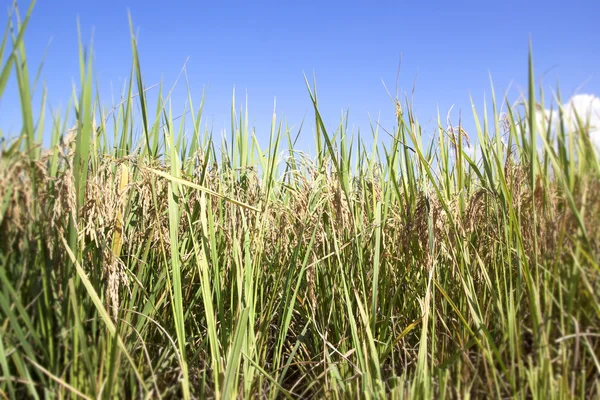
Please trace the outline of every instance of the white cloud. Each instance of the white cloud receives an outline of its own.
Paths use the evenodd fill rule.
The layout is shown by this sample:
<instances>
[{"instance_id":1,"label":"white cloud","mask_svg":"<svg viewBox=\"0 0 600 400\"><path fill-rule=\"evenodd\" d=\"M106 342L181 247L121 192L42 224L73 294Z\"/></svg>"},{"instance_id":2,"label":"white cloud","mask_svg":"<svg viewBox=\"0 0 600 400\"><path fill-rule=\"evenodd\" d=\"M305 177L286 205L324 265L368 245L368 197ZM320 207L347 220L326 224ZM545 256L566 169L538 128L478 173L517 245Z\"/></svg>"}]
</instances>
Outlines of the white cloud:
<instances>
[{"instance_id":1,"label":"white cloud","mask_svg":"<svg viewBox=\"0 0 600 400\"><path fill-rule=\"evenodd\" d=\"M592 144L597 150L598 157L600 157L600 97L590 94L580 94L572 96L566 103L561 106L563 114L563 121L566 135L571 135L579 129L578 117L581 121L582 126L589 137ZM559 125L560 121L559 110L557 106L552 106L552 108L543 110L540 106L536 112L536 130L540 132L548 128L548 123L554 136L560 128ZM481 148L474 142L463 141L463 152L470 158L475 161L481 160ZM448 124L446 129L449 134L454 137L458 136L458 128L452 125L449 118L450 112L448 114ZM540 139L537 144L540 155L543 153L544 145ZM500 139L505 147L507 146L507 140L503 135ZM525 122L524 126L527 130L529 125ZM520 125L517 124L516 129L520 130ZM450 157L454 158L454 153L451 152ZM515 104L523 104L522 100ZM504 117L500 119L504 122Z\"/></svg>"},{"instance_id":2,"label":"white cloud","mask_svg":"<svg viewBox=\"0 0 600 400\"><path fill-rule=\"evenodd\" d=\"M579 117L588 134L593 145L600 151L600 98L589 94L579 94L570 98L568 102L562 105L563 113L563 120L565 124L565 128L567 132L575 132L578 128L577 117ZM557 108L551 111L547 109L538 111L538 117L536 123L539 127L543 123L542 118L544 118L551 123L551 127L552 131L557 131L559 120L559 114Z\"/></svg>"}]
</instances>

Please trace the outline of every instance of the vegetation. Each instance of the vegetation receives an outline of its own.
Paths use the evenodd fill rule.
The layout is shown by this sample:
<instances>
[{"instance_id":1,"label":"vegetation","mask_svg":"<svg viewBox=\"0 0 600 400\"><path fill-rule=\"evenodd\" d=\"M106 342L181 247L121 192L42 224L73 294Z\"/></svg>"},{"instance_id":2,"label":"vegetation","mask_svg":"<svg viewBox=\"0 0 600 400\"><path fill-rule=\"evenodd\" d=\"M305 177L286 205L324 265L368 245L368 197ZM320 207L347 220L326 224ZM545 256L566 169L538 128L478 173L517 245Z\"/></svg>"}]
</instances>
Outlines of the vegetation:
<instances>
[{"instance_id":1,"label":"vegetation","mask_svg":"<svg viewBox=\"0 0 600 400\"><path fill-rule=\"evenodd\" d=\"M572 131L558 108L561 123L555 130L533 112L538 106L531 55L527 99L520 107L492 98L492 111L474 112L478 151L467 152L462 128L443 127L440 119L434 138L428 142L408 102L395 102L397 126L383 133L374 125L369 142L348 133L344 118L335 132L328 131L320 116L315 85L305 82L315 115L315 159L294 150L297 134L273 116L269 145L262 149L248 127L248 113L232 104L230 140L217 141L201 124L203 102L189 97L190 123L176 123L168 97L160 86L157 104L149 104L132 29L133 68L121 102L105 109L92 81L91 49L80 48L80 77L69 112L47 116L45 94L37 117L32 99L33 86L23 38L32 9L22 19L14 8L0 46L0 99L11 75L16 79L22 112L22 131L2 142L0 163L0 397L5 398L365 398L453 398L493 396L499 398L591 398L600 396L600 162L582 117ZM41 147L45 124L50 124L50 146ZM499 114L499 105L506 103L507 114Z\"/></svg>"}]
</instances>

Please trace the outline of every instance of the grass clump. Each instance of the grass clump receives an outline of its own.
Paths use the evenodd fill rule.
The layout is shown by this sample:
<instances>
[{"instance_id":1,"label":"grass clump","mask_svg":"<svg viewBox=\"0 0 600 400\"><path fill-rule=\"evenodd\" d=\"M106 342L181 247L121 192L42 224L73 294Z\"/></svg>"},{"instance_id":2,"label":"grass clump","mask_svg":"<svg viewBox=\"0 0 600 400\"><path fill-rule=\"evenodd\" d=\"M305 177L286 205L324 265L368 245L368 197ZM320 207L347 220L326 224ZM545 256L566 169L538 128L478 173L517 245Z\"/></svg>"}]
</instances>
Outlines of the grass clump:
<instances>
[{"instance_id":1,"label":"grass clump","mask_svg":"<svg viewBox=\"0 0 600 400\"><path fill-rule=\"evenodd\" d=\"M106 111L92 83L92 66L81 47L79 92L72 97L75 127L67 130L69 115L52 115L50 146L41 148L44 113L35 120L23 37L32 7L23 20L11 17L1 49L0 96L11 73L17 77L23 122L23 131L0 148L0 394L6 398L316 398L456 398L485 396L527 398L591 398L600 396L600 164L582 115L575 131L560 123L556 130L537 119L533 67L530 59L530 86L523 109L511 108L501 117L493 99L493 116L475 114L479 146L474 157L466 150L461 129L439 127L429 145L412 110L396 102L397 121L388 144L379 141L374 128L372 148L348 134L343 120L335 132L328 132L320 116L315 85L306 84L315 111L316 159L311 159L294 150L295 135L274 117L268 147L262 149L247 128L247 114L232 107L231 141L218 143L200 125L203 101L196 109L190 94L191 124L176 126L168 100L160 88L157 105L148 104L134 37L131 79L121 102Z\"/></svg>"}]
</instances>

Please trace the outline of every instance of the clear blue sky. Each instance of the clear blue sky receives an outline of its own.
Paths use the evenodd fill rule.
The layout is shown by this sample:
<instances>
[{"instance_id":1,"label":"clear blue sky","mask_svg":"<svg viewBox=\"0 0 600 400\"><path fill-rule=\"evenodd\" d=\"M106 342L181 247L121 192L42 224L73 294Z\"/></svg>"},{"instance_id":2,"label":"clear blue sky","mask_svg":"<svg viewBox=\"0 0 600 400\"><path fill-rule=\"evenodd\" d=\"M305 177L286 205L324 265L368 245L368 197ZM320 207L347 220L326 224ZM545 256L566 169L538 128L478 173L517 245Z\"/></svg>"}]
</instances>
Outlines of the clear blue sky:
<instances>
[{"instance_id":1,"label":"clear blue sky","mask_svg":"<svg viewBox=\"0 0 600 400\"><path fill-rule=\"evenodd\" d=\"M350 110L350 127L359 125L364 133L368 133L368 114L376 119L380 112L384 127L393 128L394 109L381 80L394 92L399 58L402 53L400 92L410 91L416 78L415 110L422 123L431 131L438 106L444 116L454 103L453 120L457 120L459 107L465 117L471 116L469 93L480 107L484 97L490 95L490 73L498 95L513 83L512 96L517 97L516 87L526 88L528 40L532 38L536 73L551 90L558 78L565 97L576 92L600 94L600 29L598 25L599 1L484 1L420 2L368 1L232 2L110 0L102 1L38 0L25 40L33 74L44 53L48 51L42 76L47 86L50 106L65 108L78 73L77 54L77 16L80 20L84 42L88 44L93 35L96 73L105 105L110 106L111 84L116 98L131 68L131 50L127 12L131 10L134 26L138 31L144 81L148 86L164 78L165 86L170 88L188 56L187 72L197 107L204 87L207 95L204 116L217 133L230 127L229 117L232 91L235 85L238 106L248 92L250 124L257 127L260 141L266 145L274 97L277 101L278 117L284 116L290 125L298 125L305 114L312 119L311 106L302 75L316 75L322 111L328 126L335 127L343 110ZM17 133L19 108L13 79L0 103L0 128L6 133ZM313 152L313 124L303 129L302 148ZM174 114L183 109L185 87L181 83L173 98ZM6 11L12 1L0 0ZM0 22L3 31L7 20L5 15ZM30 2L19 2L22 11Z\"/></svg>"}]
</instances>

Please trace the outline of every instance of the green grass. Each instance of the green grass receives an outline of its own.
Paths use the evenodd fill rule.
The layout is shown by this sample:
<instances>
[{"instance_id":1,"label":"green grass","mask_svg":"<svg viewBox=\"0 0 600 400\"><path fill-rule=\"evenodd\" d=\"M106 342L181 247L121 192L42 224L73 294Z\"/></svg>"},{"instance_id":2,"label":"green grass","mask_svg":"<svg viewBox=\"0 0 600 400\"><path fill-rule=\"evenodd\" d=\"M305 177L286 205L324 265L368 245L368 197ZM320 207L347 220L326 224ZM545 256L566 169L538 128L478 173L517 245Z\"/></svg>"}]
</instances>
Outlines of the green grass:
<instances>
[{"instance_id":1,"label":"green grass","mask_svg":"<svg viewBox=\"0 0 600 400\"><path fill-rule=\"evenodd\" d=\"M35 1L23 19L14 8L0 48L0 97L12 75L16 79L24 127L1 143L0 165L0 397L5 398L455 398L599 398L600 394L600 162L581 120L577 131L566 131L564 122L555 133L531 112L537 105L532 51L529 58L529 83L523 108L492 97L492 111L473 108L478 146L476 159L467 153L461 128L445 129L440 121L432 140L428 140L408 103L391 103L398 120L387 142L375 126L368 141L348 134L345 116L334 131L328 131L319 111L316 83L306 80L307 98L314 106L315 160L293 149L300 131L286 127L274 112L268 147L262 148L248 125L248 109L237 109L233 94L229 137L217 140L201 126L205 97L196 102L188 88L190 123L176 123L169 99L160 85L157 104L149 104L132 25L132 70L123 99L106 108L92 80L91 50L80 43L80 78L67 112L44 115L32 101L39 72L31 84L23 38ZM50 145L42 149L42 133L50 120ZM504 102L506 118L497 113ZM40 110L46 109L45 92Z\"/></svg>"}]
</instances>

